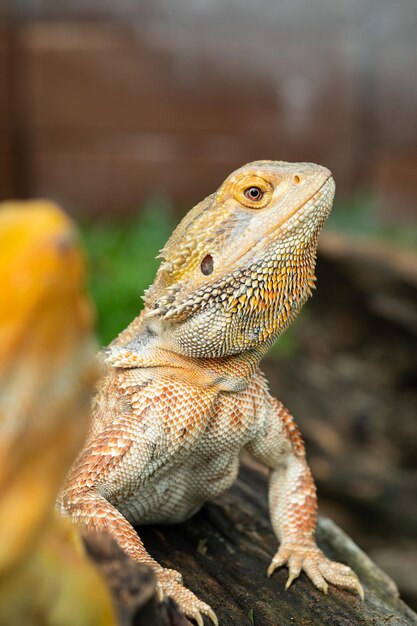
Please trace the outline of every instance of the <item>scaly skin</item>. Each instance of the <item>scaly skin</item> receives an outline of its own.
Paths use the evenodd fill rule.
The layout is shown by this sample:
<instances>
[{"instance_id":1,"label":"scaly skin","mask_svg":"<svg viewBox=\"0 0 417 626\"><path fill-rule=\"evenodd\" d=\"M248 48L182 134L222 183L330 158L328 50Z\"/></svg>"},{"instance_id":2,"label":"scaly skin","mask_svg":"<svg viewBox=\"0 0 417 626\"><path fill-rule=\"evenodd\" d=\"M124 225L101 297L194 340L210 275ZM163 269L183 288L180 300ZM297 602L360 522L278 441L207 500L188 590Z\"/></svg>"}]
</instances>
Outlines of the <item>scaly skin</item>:
<instances>
[{"instance_id":1,"label":"scaly skin","mask_svg":"<svg viewBox=\"0 0 417 626\"><path fill-rule=\"evenodd\" d=\"M262 161L248 164L231 174L217 191L190 211L174 232L162 252L162 262L155 281L146 294L144 311L107 349L107 372L100 384L94 404L94 419L87 446L69 475L62 501L63 510L84 528L108 530L131 557L149 564L156 571L160 593L173 597L187 615L202 625L204 613L218 623L212 609L182 585L179 573L163 568L151 558L131 524L180 523L231 486L238 472L238 456L243 447L271 470L269 496L272 526L281 545L268 570L269 575L282 564L289 567L288 587L303 569L317 587L327 593L328 582L364 594L356 576L348 567L328 560L315 544L317 508L315 485L306 461L303 442L292 417L282 404L270 396L266 382L258 367L261 358L295 317L313 288L317 237L331 209L335 186L330 171L317 165Z\"/></svg>"}]
</instances>

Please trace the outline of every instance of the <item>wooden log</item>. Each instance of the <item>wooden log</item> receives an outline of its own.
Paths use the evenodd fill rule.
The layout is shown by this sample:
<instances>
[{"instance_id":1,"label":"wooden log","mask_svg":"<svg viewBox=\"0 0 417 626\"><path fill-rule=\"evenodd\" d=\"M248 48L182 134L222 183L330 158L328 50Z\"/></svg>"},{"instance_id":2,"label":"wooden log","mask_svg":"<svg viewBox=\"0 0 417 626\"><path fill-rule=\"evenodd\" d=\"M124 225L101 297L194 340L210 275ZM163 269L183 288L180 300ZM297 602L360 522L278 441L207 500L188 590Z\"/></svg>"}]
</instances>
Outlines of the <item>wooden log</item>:
<instances>
[{"instance_id":1,"label":"wooden log","mask_svg":"<svg viewBox=\"0 0 417 626\"><path fill-rule=\"evenodd\" d=\"M138 563L129 558L121 549L110 535L104 533L86 532L83 536L88 554L96 563L105 579L110 586L117 609L120 626L187 626L187 621L172 601L167 600L163 603L158 602L155 592L156 588L156 578L150 567Z\"/></svg>"},{"instance_id":2,"label":"wooden log","mask_svg":"<svg viewBox=\"0 0 417 626\"><path fill-rule=\"evenodd\" d=\"M347 563L356 571L365 589L365 598L363 602L354 594L330 586L327 597L317 590L303 573L287 592L284 587L288 572L284 567L269 580L266 575L266 569L277 548L277 542L270 526L267 499L267 478L264 472L244 464L235 486L215 502L207 505L192 519L181 525L139 528L139 532L151 554L163 565L177 569L183 574L185 584L203 600L209 603L218 615L221 626L355 626L371 626L386 624L393 626L417 626L417 615L399 599L396 585L329 519L320 519L318 533L318 544L330 558ZM154 626L180 626L185 623L172 603L157 603L152 593L154 581L144 567L133 563L117 550L103 555L99 552L104 549L97 540L93 540L94 548L89 551L103 568L110 584L118 601L123 626L130 624Z\"/></svg>"}]
</instances>

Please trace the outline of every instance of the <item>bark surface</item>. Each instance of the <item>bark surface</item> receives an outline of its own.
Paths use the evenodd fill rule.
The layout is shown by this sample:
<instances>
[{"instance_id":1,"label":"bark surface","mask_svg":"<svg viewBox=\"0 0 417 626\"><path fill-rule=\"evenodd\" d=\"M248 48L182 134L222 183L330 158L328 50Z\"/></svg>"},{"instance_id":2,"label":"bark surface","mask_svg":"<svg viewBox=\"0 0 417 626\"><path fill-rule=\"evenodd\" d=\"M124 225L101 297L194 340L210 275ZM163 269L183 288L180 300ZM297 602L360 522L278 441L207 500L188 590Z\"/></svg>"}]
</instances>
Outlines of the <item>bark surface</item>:
<instances>
[{"instance_id":1,"label":"bark surface","mask_svg":"<svg viewBox=\"0 0 417 626\"><path fill-rule=\"evenodd\" d=\"M358 575L365 590L365 602L361 601L357 596L331 586L327 597L316 589L303 573L287 592L284 588L288 573L285 567L279 570L269 580L266 575L266 569L277 547L269 520L267 497L267 478L265 473L245 462L235 486L215 502L208 505L189 521L181 525L140 528L142 538L150 552L162 565L178 569L183 575L185 584L202 599L210 604L217 613L221 626L382 626L417 626L417 616L398 596L395 584L329 519L320 519L318 533L318 544L330 558L347 563ZM131 561L106 536L96 537L88 536L87 541L90 553L100 565L116 597L122 626L182 626L189 623L170 602L158 603L154 593L155 580L148 569Z\"/></svg>"}]
</instances>

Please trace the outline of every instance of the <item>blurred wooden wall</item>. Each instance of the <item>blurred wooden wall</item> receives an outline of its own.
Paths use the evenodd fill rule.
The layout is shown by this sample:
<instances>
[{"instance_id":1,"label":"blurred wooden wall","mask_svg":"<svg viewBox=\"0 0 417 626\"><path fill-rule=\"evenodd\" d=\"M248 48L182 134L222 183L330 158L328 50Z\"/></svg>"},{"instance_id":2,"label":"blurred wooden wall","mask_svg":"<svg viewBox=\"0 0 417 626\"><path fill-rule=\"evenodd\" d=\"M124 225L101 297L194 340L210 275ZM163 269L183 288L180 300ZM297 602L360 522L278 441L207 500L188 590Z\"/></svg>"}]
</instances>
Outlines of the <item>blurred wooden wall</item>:
<instances>
[{"instance_id":1,"label":"blurred wooden wall","mask_svg":"<svg viewBox=\"0 0 417 626\"><path fill-rule=\"evenodd\" d=\"M149 195L162 192L184 208L213 190L232 169L249 160L264 158L315 161L328 165L335 173L340 196L361 189L376 196L380 214L407 222L417 215L417 0L374 0L334 2L330 0L295 0L282 2L239 0L156 0L152 2L96 0L0 0L0 197L50 196L78 215L134 212Z\"/></svg>"}]
</instances>

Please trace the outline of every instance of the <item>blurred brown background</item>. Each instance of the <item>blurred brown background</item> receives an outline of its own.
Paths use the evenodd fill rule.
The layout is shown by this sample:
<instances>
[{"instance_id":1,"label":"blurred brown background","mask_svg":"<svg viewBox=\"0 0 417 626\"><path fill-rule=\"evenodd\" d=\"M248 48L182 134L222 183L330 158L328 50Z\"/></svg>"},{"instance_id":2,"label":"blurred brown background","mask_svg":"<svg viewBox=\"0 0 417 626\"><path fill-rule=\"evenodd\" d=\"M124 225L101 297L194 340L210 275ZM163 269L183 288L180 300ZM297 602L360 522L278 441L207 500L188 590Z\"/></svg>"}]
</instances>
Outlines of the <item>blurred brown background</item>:
<instances>
[{"instance_id":1,"label":"blurred brown background","mask_svg":"<svg viewBox=\"0 0 417 626\"><path fill-rule=\"evenodd\" d=\"M362 188L374 195L380 215L407 223L416 216L417 194L417 5L415 0L313 1L173 0L0 0L0 197L49 196L77 215L129 213L154 191L163 192L183 208L214 189L231 169L247 161L262 158L318 161L334 170L340 197Z\"/></svg>"}]
</instances>

